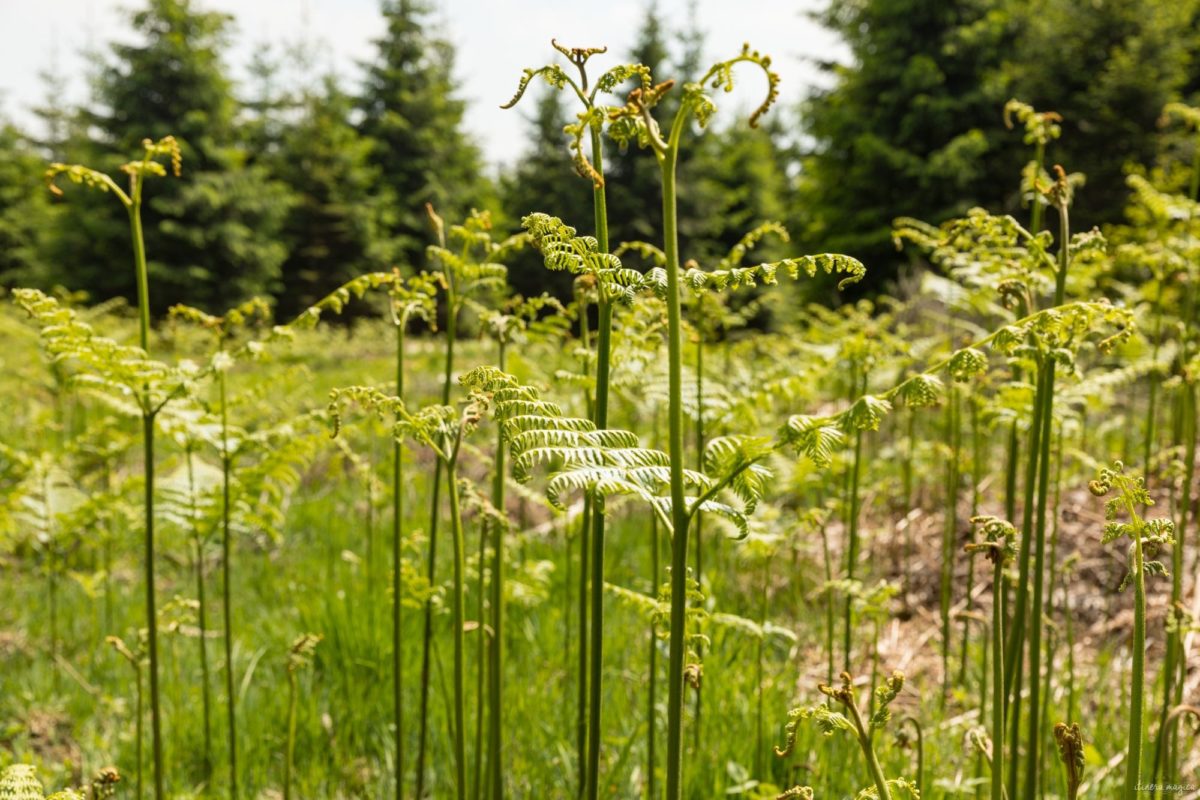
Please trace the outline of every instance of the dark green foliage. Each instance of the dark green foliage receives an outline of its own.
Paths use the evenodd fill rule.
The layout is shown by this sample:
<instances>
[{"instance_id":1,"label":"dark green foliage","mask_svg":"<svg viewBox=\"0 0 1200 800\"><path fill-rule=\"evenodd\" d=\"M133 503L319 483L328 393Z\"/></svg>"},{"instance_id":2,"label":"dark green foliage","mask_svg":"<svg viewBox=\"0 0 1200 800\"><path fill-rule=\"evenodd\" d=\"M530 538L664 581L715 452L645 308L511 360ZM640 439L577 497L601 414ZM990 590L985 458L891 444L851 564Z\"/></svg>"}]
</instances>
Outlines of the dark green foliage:
<instances>
[{"instance_id":1,"label":"dark green foliage","mask_svg":"<svg viewBox=\"0 0 1200 800\"><path fill-rule=\"evenodd\" d=\"M991 0L961 0L933 3L910 0L860 0L830 6L816 18L846 39L855 62L850 66L824 65L835 81L830 89L815 94L803 108L803 126L814 142L803 161L803 179L798 193L797 232L806 243L851 254L872 265L873 280L894 276L896 257L888 239L892 219L920 208L938 221L1017 190L1011 177L1013 159L996 155L1005 137L997 128L998 111L1007 97L1005 89L986 78L1001 65L1016 29L1012 13ZM890 261L893 269L879 269Z\"/></svg>"},{"instance_id":2,"label":"dark green foliage","mask_svg":"<svg viewBox=\"0 0 1200 800\"><path fill-rule=\"evenodd\" d=\"M1039 108L1057 111L1063 118L1063 137L1054 147L1053 160L1087 176L1087 190L1079 193L1073 213L1073 225L1078 231L1119 218L1130 193L1124 182L1127 165L1152 163L1156 153L1157 123L1165 104L1200 88L1196 66L1200 43L1200 4L1194 0L1112 0L1088 5L1086 14L1071 0L1030 3L1023 13L1022 31L1006 71L1017 96Z\"/></svg>"},{"instance_id":3,"label":"dark green foliage","mask_svg":"<svg viewBox=\"0 0 1200 800\"><path fill-rule=\"evenodd\" d=\"M319 91L304 96L299 120L284 131L276 170L295 197L281 232L288 254L281 267L283 288L277 296L279 318L290 318L356 276L388 266L379 252L381 244L376 226L380 180L376 169L368 163L370 144L350 123L351 99L328 77Z\"/></svg>"},{"instance_id":4,"label":"dark green foliage","mask_svg":"<svg viewBox=\"0 0 1200 800\"><path fill-rule=\"evenodd\" d=\"M44 258L46 227L51 221L53 210L41 180L45 162L20 132L10 124L0 124L0 284L7 285L45 283L46 265Z\"/></svg>"},{"instance_id":5,"label":"dark green foliage","mask_svg":"<svg viewBox=\"0 0 1200 800\"><path fill-rule=\"evenodd\" d=\"M188 0L154 0L131 16L140 44L114 44L95 81L94 106L101 111L83 115L94 131L94 140L66 154L69 161L91 164L110 173L145 139L174 134L181 143L189 180L164 184L143 209L156 314L182 300L213 311L274 289L285 252L276 235L287 203L282 187L238 145L237 108L221 60L231 19L225 15L200 11ZM105 197L71 198L51 250L51 260L72 285L86 290L98 299L135 293L127 243L128 223L122 210Z\"/></svg>"},{"instance_id":6,"label":"dark green foliage","mask_svg":"<svg viewBox=\"0 0 1200 800\"><path fill-rule=\"evenodd\" d=\"M387 240L384 251L388 259L402 264L419 265L429 237L424 204L431 203L443 214L455 219L486 199L485 185L480 178L481 163L478 148L461 129L465 103L457 97L452 76L453 47L429 31L428 6L418 0L387 0L382 7L387 26L386 34L375 42L376 54L366 66L366 77L359 104L363 118L359 130L373 140L370 161L379 171L387 203L379 224Z\"/></svg>"}]
</instances>

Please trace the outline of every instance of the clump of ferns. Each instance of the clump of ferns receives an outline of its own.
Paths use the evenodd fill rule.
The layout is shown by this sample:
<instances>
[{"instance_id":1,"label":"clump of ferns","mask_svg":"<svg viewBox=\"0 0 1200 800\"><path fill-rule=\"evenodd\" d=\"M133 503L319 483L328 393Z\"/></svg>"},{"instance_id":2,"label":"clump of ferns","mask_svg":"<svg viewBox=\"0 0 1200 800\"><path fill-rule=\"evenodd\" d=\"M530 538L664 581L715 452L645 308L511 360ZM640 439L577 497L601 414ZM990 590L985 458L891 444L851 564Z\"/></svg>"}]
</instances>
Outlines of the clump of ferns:
<instances>
[{"instance_id":1,"label":"clump of ferns","mask_svg":"<svg viewBox=\"0 0 1200 800\"><path fill-rule=\"evenodd\" d=\"M292 332L316 327L326 315L342 313L349 303L376 291L387 292L387 315L394 331L395 361L395 395L401 397L405 396L407 372L407 333L414 322L423 322L433 331L437 331L437 297L449 285L442 273L422 271L407 278L396 268L391 272L367 273L344 284L303 312L286 327ZM391 483L392 607L392 662L395 765L393 778L398 792L402 788L405 768L402 655L402 610L415 576L402 554L406 545L415 544L411 536L406 544L402 532L405 492L405 458L403 442L393 438ZM433 593L422 593L426 600L425 614L427 627L432 614ZM453 339L447 339L444 344L448 362L451 357ZM433 577L432 570L417 582L432 586ZM427 680L422 680L422 709L426 707ZM441 230L441 219L432 214L436 230ZM436 536L436 524L431 529Z\"/></svg>"},{"instance_id":2,"label":"clump of ferns","mask_svg":"<svg viewBox=\"0 0 1200 800\"><path fill-rule=\"evenodd\" d=\"M47 607L49 617L47 653L54 665L56 686L60 659L59 602L60 584L68 572L72 555L81 547L87 532L82 525L87 519L81 514L90 499L80 488L67 464L56 454L49 452L31 455L10 449L9 453L20 466L21 477L5 499L8 513L3 518L4 550L30 551L35 557L38 572L45 578Z\"/></svg>"},{"instance_id":3,"label":"clump of ferns","mask_svg":"<svg viewBox=\"0 0 1200 800\"><path fill-rule=\"evenodd\" d=\"M495 294L503 295L507 288L507 267L502 262L527 245L529 237L522 232L496 242L490 213L473 211L464 222L447 227L431 206L427 204L427 213L437 242L427 248L427 258L430 264L437 267L445 297L444 366L441 399L442 406L450 406L453 379L455 343L458 335L459 317L468 299L474 295ZM424 792L428 700L430 680L430 654L432 631L431 607L426 608L422 650L421 715L417 764L417 795ZM430 514L427 576L432 583L435 574L437 538L443 467L435 470L430 499Z\"/></svg>"},{"instance_id":4,"label":"clump of ferns","mask_svg":"<svg viewBox=\"0 0 1200 800\"><path fill-rule=\"evenodd\" d=\"M861 264L845 257L813 256L750 267L736 267L708 272L692 267L679 276L667 268L655 267L643 274L623 266L616 256L600 252L595 240L576 236L574 229L547 215L535 214L523 221L550 267L595 275L597 284L617 302L629 302L637 292L650 289L665 300L668 313L668 407L668 428L679 435L678 446L663 465L668 467L667 482L670 486L674 505L682 509L685 478L682 431L685 396L682 383L682 347L679 308L679 280L696 292L741 288L759 283L773 284L779 270L783 269L794 278L804 274L811 276L819 271L845 273L849 275L843 282L857 280L864 273ZM683 608L681 604L673 626L677 630L671 669L672 689L668 707L669 736L668 793L678 792L681 718L674 705L682 702L682 665ZM687 570L685 537L675 537L675 555L685 560L672 564L672 575L683 581ZM671 530L690 525L693 515L678 511L675 520L661 517ZM685 591L677 585L675 595L682 604ZM736 441L738 437L723 437L722 442ZM680 272L676 252L674 269ZM666 264L672 264L668 247ZM767 456L767 448L755 459Z\"/></svg>"},{"instance_id":5,"label":"clump of ferns","mask_svg":"<svg viewBox=\"0 0 1200 800\"><path fill-rule=\"evenodd\" d=\"M204 460L198 453L220 436L219 421L206 414L199 406L182 406L160 419L160 424L183 455L183 463L164 479L161 485L160 513L165 521L184 531L191 545L189 557L196 584L198 643L202 677L201 684L204 743L202 766L206 778L211 769L211 695L207 643L208 633L205 573L209 556L207 552L218 528L216 511L220 506L222 475L220 468Z\"/></svg>"},{"instance_id":6,"label":"clump of ferns","mask_svg":"<svg viewBox=\"0 0 1200 800\"><path fill-rule=\"evenodd\" d=\"M453 558L453 577L451 599L454 651L453 702L455 780L457 797L467 797L465 731L465 543L458 472L458 461L464 438L476 429L486 411L486 400L475 391L461 410L447 405L432 405L411 413L402 398L389 396L373 388L356 386L331 391L329 409L335 437L341 428L341 408L345 403L353 402L379 415L395 417L394 436L409 439L430 450L447 476Z\"/></svg>"},{"instance_id":7,"label":"clump of ferns","mask_svg":"<svg viewBox=\"0 0 1200 800\"><path fill-rule=\"evenodd\" d=\"M688 580L687 651L687 687L699 693L706 679L702 654L713 649L719 636L733 635L738 642L748 640L756 646L756 722L755 775L764 777L764 766L757 761L764 740L762 722L763 695L766 687L764 664L767 649L773 646L792 647L798 642L795 632L766 618L766 605L763 599L761 583L757 619L704 608L705 595L697 581ZM605 584L606 592L648 620L660 639L666 639L671 605L671 583L663 582L652 595L610 583ZM755 528L763 527L751 522L751 533L741 542L756 552L755 559L768 564L777 544L776 537ZM728 656L731 660L736 658L736 650Z\"/></svg>"},{"instance_id":8,"label":"clump of ferns","mask_svg":"<svg viewBox=\"0 0 1200 800\"><path fill-rule=\"evenodd\" d=\"M159 702L156 615L154 605L154 536L153 531L154 417L175 395L174 388L164 389L172 383L171 369L150 360L150 309L148 272L141 217L145 178L168 174L160 159L168 158L173 175L180 176L182 156L178 142L171 135L156 141L143 139L141 158L124 164L120 170L128 176L128 192L109 175L82 165L51 164L44 175L51 193L63 194L54 181L63 174L73 183L114 195L128 212L139 310L139 348L125 347L92 335L91 327L79 322L71 311L48 307L49 298L31 290L13 292L19 302L42 326L43 339L55 365L67 359L81 363L82 371L108 388L135 398L143 422L145 496L145 549L146 614L149 633L150 682L155 784L154 797L159 800L164 796L160 706ZM52 342L47 340L46 316L59 315Z\"/></svg>"},{"instance_id":9,"label":"clump of ferns","mask_svg":"<svg viewBox=\"0 0 1200 800\"><path fill-rule=\"evenodd\" d=\"M766 779L766 766L763 761L765 751L764 722L764 698L766 691L766 660L769 632L776 627L767 619L772 592L772 565L780 559L781 551L786 543L786 536L775 531L779 520L769 521L760 517L752 522L749 535L742 539L737 549L738 558L747 573L757 572L755 605L756 627L748 627L745 631L756 638L754 659L755 721L754 775L760 779ZM795 641L794 634L789 641Z\"/></svg>"},{"instance_id":10,"label":"clump of ferns","mask_svg":"<svg viewBox=\"0 0 1200 800\"><path fill-rule=\"evenodd\" d=\"M149 358L145 347L127 346L101 336L73 310L37 290L18 289L13 292L14 298L40 329L42 342L52 361L63 364L69 372L71 384L91 393L103 395L113 410L139 416L143 422L144 534L144 560L149 637L151 706L155 746L156 797L162 798L161 716L159 712L157 662L157 625L154 612L154 463L155 419L169 403L188 394L203 374L202 368L190 361L171 365Z\"/></svg>"},{"instance_id":11,"label":"clump of ferns","mask_svg":"<svg viewBox=\"0 0 1200 800\"><path fill-rule=\"evenodd\" d=\"M1146 490L1144 478L1126 473L1122 462L1116 460L1111 467L1102 467L1094 480L1088 484L1089 491L1099 497L1109 496L1105 503L1105 525L1101 543L1107 544L1122 538L1129 538L1128 559L1129 570L1119 586L1122 591L1132 583L1134 590L1134 624L1131 647L1133 661L1130 692L1130 714L1124 790L1122 796L1128 800L1135 796L1142 784L1142 758L1144 727L1144 701L1146 633L1146 577L1169 574L1166 566L1153 558L1159 550L1174 545L1175 524L1168 518L1144 519L1140 510L1153 505L1155 501Z\"/></svg>"},{"instance_id":12,"label":"clump of ferns","mask_svg":"<svg viewBox=\"0 0 1200 800\"><path fill-rule=\"evenodd\" d=\"M484 657L484 636L480 636L478 656L476 767L475 785L480 787L479 767L482 757L483 677L486 671L488 683L488 786L498 793L503 789L503 681L505 540L510 526L506 510L506 444L503 430L498 430L492 465L492 483L490 500L475 503L482 510L480 532L477 618L482 632L485 589L484 584L484 562L487 539L491 538L491 567L489 600L491 616L491 636L486 663ZM507 299L499 310L476 305L482 332L496 343L496 367L501 371L508 370L508 355L512 347L523 348L529 341L528 329L543 318L562 319L566 313L565 307L552 296L527 297L515 296ZM563 330L551 328L548 332L557 338Z\"/></svg>"},{"instance_id":13,"label":"clump of ferns","mask_svg":"<svg viewBox=\"0 0 1200 800\"><path fill-rule=\"evenodd\" d=\"M728 518L743 535L747 532L746 511L752 509L764 490L770 473L758 463L773 450L768 440L751 437L723 437L708 443L704 472L685 470L685 481L696 493L681 497L684 513L676 515L674 498L661 496L671 481L671 460L664 452L640 446L638 436L625 430L599 429L590 419L566 417L559 406L542 399L536 390L493 368L477 368L463 377L464 385L492 396L497 420L504 429L513 460L514 475L518 481L528 480L536 468L543 465L552 472L546 490L548 501L562 509L566 495L574 491L591 494L597 503L618 496L631 496L646 501L677 547L686 530L674 524L681 515L687 525L698 511ZM681 588L672 574L672 658L680 660L680 680L685 676L683 641L689 596L687 579ZM726 489L739 497L745 505L739 508L717 499ZM688 674L697 680L699 673L693 668ZM686 571L686 563L672 568Z\"/></svg>"},{"instance_id":14,"label":"clump of ferns","mask_svg":"<svg viewBox=\"0 0 1200 800\"><path fill-rule=\"evenodd\" d=\"M1010 701L1015 707L1011 729L1014 752L1018 735L1023 673L1016 655L1024 649L1027 612L1032 620L1028 640L1032 673L1040 671L1042 605L1050 443L1052 436L1056 364L1072 365L1079 331L1056 320L1054 332L1025 329L1026 344L1008 338L1008 330L1032 319L1044 319L1078 305L1065 303L1069 277L1076 287L1094 285L1097 272L1107 263L1107 246L1097 230L1071 236L1068 213L1079 179L1056 167L1056 176L1052 181L1038 172L1033 184L1040 197L1036 210L1044 203L1057 209L1060 224L1055 254L1049 248L1055 238L1048 232L1031 233L1010 217L995 217L976 210L963 219L949 222L939 231L908 220L898 220L897 239L909 239L933 251L934 261L967 269L968 274L995 280L999 296L1022 320L1000 329L1007 341L1009 358L1015 358L1015 378L1028 374L1036 379L1025 481L1023 536L1033 545L1022 552L1013 641L1008 650L1009 667L1005 676L1013 688ZM1016 517L1017 430L1014 424L1010 429L1006 492L1006 515ZM1039 711L1031 713L1029 730L1031 759L1036 762L1040 738ZM1047 275L1053 278L1053 308L1038 312L1037 305ZM1115 320L1123 343L1129 339L1133 326L1132 314L1123 311L1124 320ZM1016 792L1016 761L1010 772L1009 793ZM1031 793L1036 770L1027 771L1026 793ZM1039 705L1038 686L1031 687L1031 706ZM1028 609L1030 583L1033 597L1032 609Z\"/></svg>"},{"instance_id":15,"label":"clump of ferns","mask_svg":"<svg viewBox=\"0 0 1200 800\"><path fill-rule=\"evenodd\" d=\"M1196 265L1200 258L1200 160L1200 110L1176 103L1164 108L1163 124L1176 120L1183 123L1181 133L1192 140L1193 150L1190 164L1175 156L1147 174L1132 174L1126 179L1132 192L1126 215L1129 224L1116 227L1111 234L1118 243L1116 265L1121 270L1112 277L1116 288L1134 292L1150 316L1150 354L1144 357L1150 368L1149 392L1144 429L1142 460L1147 476L1161 476L1162 466L1173 462L1172 450L1182 448L1184 479L1182 502L1172 503L1179 511L1179 530L1185 530L1191 512L1191 488L1195 472L1195 445L1196 389L1190 364L1195 352L1196 283L1200 280ZM1176 635L1168 636L1159 726L1162 730L1170 707L1182 703L1182 649ZM1161 437L1156 437L1156 391L1162 381L1174 388L1175 398L1170 448L1162 448ZM1160 764L1173 774L1177 747L1158 736L1150 782L1157 783ZM1172 607L1179 603L1182 591L1183 545L1181 536L1172 554ZM1135 280L1148 272L1151 281Z\"/></svg>"},{"instance_id":16,"label":"clump of ferns","mask_svg":"<svg viewBox=\"0 0 1200 800\"><path fill-rule=\"evenodd\" d=\"M0 774L0 798L7 800L108 800L116 795L117 785L122 779L120 772L112 766L102 768L85 784L76 788L68 788L46 795L35 766L23 764L14 764L5 768Z\"/></svg>"},{"instance_id":17,"label":"clump of ferns","mask_svg":"<svg viewBox=\"0 0 1200 800\"><path fill-rule=\"evenodd\" d=\"M841 674L841 686L818 685L818 690L828 698L828 702L812 706L792 709L789 713L784 747L775 747L775 754L781 758L789 756L793 751L801 724L810 720L824 736L831 736L840 731L848 732L857 742L862 753L873 788L865 789L856 796L862 800L873 797L877 800L892 800L894 792L903 792L911 798L920 798L915 784L903 778L890 779L885 776L874 748L874 734L887 726L891 719L890 706L902 691L905 681L903 673L895 671L876 690L873 699L874 711L866 715L859 705L853 677L846 671ZM835 710L839 705L845 712Z\"/></svg>"}]
</instances>

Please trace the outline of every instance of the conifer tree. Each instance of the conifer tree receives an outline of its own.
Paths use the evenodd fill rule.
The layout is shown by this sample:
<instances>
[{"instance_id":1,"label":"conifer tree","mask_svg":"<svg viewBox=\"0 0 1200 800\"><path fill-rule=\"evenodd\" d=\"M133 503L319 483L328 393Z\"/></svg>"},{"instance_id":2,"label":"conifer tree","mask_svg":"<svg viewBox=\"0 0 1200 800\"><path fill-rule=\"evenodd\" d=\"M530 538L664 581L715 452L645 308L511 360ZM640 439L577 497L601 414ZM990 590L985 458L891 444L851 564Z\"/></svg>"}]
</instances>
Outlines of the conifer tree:
<instances>
[{"instance_id":1,"label":"conifer tree","mask_svg":"<svg viewBox=\"0 0 1200 800\"><path fill-rule=\"evenodd\" d=\"M353 100L328 76L317 91L307 92L301 102L301 117L284 131L277 163L278 174L294 196L281 234L288 253L282 265L283 287L276 298L280 318L289 318L359 275L388 267L382 257L375 227L379 174L369 163L370 143L359 134L349 120Z\"/></svg>"},{"instance_id":2,"label":"conifer tree","mask_svg":"<svg viewBox=\"0 0 1200 800\"><path fill-rule=\"evenodd\" d=\"M189 168L187 181L166 182L142 210L156 312L183 301L210 310L224 309L252 295L268 293L276 284L284 250L276 235L288 202L286 193L238 142L237 105L221 59L232 19L224 14L198 10L190 0L152 0L130 16L137 43L115 43L99 67L93 104L83 118L95 133L94 142L68 158L111 172L146 138L177 137ZM127 221L119 207L94 194L66 207L53 255L73 287L89 290L97 299L134 294L133 278L127 267Z\"/></svg>"},{"instance_id":3,"label":"conifer tree","mask_svg":"<svg viewBox=\"0 0 1200 800\"><path fill-rule=\"evenodd\" d=\"M448 218L454 218L486 200L478 148L462 129L465 104L457 95L453 75L454 55L451 45L430 31L429 7L419 0L385 0L382 7L387 32L375 42L375 58L366 64L366 77L359 103L361 132L372 140L371 163L379 172L386 198L380 221L387 257L394 262L420 265L428 239L428 225L424 206L429 202Z\"/></svg>"}]
</instances>

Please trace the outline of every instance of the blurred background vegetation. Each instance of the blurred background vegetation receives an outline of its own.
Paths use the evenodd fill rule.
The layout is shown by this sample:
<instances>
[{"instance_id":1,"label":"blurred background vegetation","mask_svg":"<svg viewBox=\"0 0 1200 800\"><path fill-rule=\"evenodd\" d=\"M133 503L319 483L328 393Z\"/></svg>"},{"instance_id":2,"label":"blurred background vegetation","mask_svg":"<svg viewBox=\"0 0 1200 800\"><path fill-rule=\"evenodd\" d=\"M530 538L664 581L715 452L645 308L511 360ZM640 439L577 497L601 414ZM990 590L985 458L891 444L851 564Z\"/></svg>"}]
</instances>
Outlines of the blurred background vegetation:
<instances>
[{"instance_id":1,"label":"blurred background vegetation","mask_svg":"<svg viewBox=\"0 0 1200 800\"><path fill-rule=\"evenodd\" d=\"M499 226L515 227L523 213L543 209L587 229L591 191L572 172L561 127L571 120L557 93L537 94L524 153L497 176L484 165L477 135L464 127L464 104L453 78L455 52L428 6L417 0L386 0L379 9L387 24L352 78L327 77L290 90L280 78L304 52L278 58L264 50L250 67L251 80L234 84L225 59L233 19L189 0L151 0L128 13L137 44L110 44L95 55L90 99L78 107L63 104L52 75L36 133L0 120L0 284L81 289L96 301L134 294L124 211L97 193L72 193L69 203L53 199L40 182L46 161L84 162L111 172L137 151L141 138L174 134L182 142L186 180L159 183L144 212L157 310L182 301L216 312L255 294L271 297L284 317L357 274L394 265L419 269L428 240L422 207L430 201L450 220L473 207L492 210ZM1200 102L1200 0L854 0L832 3L815 17L848 45L850 62L821 64L829 80L803 97L798 87L785 87L783 102L759 130L734 124L698 141L680 167L682 252L702 263L727 250L753 223L782 220L792 233L794 252L839 251L861 258L871 269L863 291L881 292L914 267L890 245L891 220L912 214L937 223L977 205L1015 212L1024 148L1017 131L1005 131L1000 110L1010 96L1064 116L1064 134L1054 153L1068 170L1088 175L1073 221L1078 229L1120 221L1127 196L1125 173L1134 164L1150 164L1175 144L1156 128L1157 117L1166 101ZM654 238L660 211L653 155L633 150L608 154L613 240ZM647 64L659 78L697 75L703 37L688 20L666 19L650 5L631 52L610 55ZM521 293L569 292L570 275L547 274L532 256L509 271L512 284ZM781 2L779 14L802 13Z\"/></svg>"}]
</instances>

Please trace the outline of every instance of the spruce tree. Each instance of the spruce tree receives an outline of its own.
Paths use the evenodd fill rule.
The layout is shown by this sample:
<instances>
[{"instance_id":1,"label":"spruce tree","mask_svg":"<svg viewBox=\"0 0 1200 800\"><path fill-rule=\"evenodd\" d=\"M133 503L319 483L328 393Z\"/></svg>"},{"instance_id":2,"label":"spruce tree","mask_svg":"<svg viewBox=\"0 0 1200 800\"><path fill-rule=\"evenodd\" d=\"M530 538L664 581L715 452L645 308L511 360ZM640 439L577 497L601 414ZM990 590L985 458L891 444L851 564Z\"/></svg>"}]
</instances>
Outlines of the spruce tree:
<instances>
[{"instance_id":1,"label":"spruce tree","mask_svg":"<svg viewBox=\"0 0 1200 800\"><path fill-rule=\"evenodd\" d=\"M376 57L366 65L366 79L358 105L362 116L360 132L372 140L371 163L379 172L386 196L380 220L387 256L396 263L419 266L429 239L425 203L432 203L444 218L455 219L472 206L480 206L487 200L478 148L462 129L465 103L457 97L453 73L454 53L449 43L430 32L429 8L418 0L385 0L382 9L387 28L385 35L375 41Z\"/></svg>"},{"instance_id":2,"label":"spruce tree","mask_svg":"<svg viewBox=\"0 0 1200 800\"><path fill-rule=\"evenodd\" d=\"M46 285L48 281L45 238L54 212L42 180L44 160L24 134L8 122L0 122L0 285Z\"/></svg>"},{"instance_id":3,"label":"spruce tree","mask_svg":"<svg viewBox=\"0 0 1200 800\"><path fill-rule=\"evenodd\" d=\"M221 60L231 19L228 15L197 10L190 0L152 0L130 17L138 43L114 43L109 56L99 66L92 112L83 116L96 138L67 158L113 171L139 149L142 139L174 135L183 149L184 180L165 182L143 208L146 244L156 313L179 301L217 311L256 294L266 294L275 288L285 250L276 237L287 205L287 194L239 143L238 108ZM133 274L129 267L127 221L119 207L96 194L73 194L58 232L55 262L63 265L61 278L74 288L88 289L96 299L134 294Z\"/></svg>"},{"instance_id":4,"label":"spruce tree","mask_svg":"<svg viewBox=\"0 0 1200 800\"><path fill-rule=\"evenodd\" d=\"M993 199L997 191L1015 192L1014 165L1021 161L995 156L1017 138L1002 129L1001 110L1009 95L1006 87L994 80L1017 31L1012 15L997 0L950 0L934 3L917 0L864 0L852 3L832 3L815 18L844 38L853 56L850 65L824 64L823 68L834 79L831 88L813 93L803 109L803 125L812 142L804 164L793 229L802 228L806 246L850 254L870 264L873 285L893 274L899 260L889 239L893 219L906 214L937 221Z\"/></svg>"},{"instance_id":5,"label":"spruce tree","mask_svg":"<svg viewBox=\"0 0 1200 800\"><path fill-rule=\"evenodd\" d=\"M283 285L277 297L277 310L281 317L290 317L361 273L388 267L380 255L375 226L379 174L369 163L370 142L362 137L351 123L352 99L340 89L333 77L326 77L318 91L307 92L303 99L300 118L284 131L277 160L278 173L295 198L285 222L282 237L288 253L282 265Z\"/></svg>"}]
</instances>

